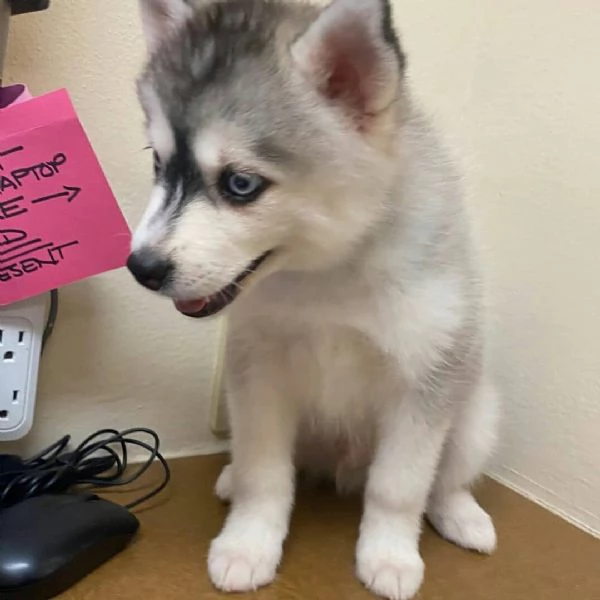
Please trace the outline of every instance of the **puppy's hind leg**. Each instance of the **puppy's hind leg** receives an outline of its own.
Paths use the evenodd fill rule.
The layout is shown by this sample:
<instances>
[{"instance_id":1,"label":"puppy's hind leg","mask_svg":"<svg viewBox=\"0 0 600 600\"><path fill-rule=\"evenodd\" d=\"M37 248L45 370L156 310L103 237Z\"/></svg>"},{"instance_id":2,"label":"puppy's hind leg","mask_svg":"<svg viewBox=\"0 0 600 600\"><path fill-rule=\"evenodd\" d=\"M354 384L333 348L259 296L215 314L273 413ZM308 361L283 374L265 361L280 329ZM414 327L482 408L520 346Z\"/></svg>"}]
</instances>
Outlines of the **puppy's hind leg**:
<instances>
[{"instance_id":1,"label":"puppy's hind leg","mask_svg":"<svg viewBox=\"0 0 600 600\"><path fill-rule=\"evenodd\" d=\"M488 383L480 383L469 400L458 415L447 441L432 494L430 498L427 516L430 522L443 537L464 548L488 554L493 552L496 546L496 533L491 518L479 505L470 491L470 487L480 474L495 444L498 418L498 403L495 390Z\"/></svg>"},{"instance_id":2,"label":"puppy's hind leg","mask_svg":"<svg viewBox=\"0 0 600 600\"><path fill-rule=\"evenodd\" d=\"M233 482L232 465L228 463L222 470L217 480L215 487L215 494L222 502L229 502L232 500L233 490Z\"/></svg>"}]
</instances>

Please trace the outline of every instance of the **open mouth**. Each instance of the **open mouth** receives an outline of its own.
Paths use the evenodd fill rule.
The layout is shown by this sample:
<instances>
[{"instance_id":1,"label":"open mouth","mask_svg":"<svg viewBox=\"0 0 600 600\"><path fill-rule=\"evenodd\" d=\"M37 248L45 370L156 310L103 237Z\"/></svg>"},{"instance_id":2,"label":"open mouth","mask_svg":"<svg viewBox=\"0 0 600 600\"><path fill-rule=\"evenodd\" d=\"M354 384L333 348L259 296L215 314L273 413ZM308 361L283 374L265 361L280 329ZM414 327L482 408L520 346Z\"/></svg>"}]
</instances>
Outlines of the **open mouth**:
<instances>
[{"instance_id":1,"label":"open mouth","mask_svg":"<svg viewBox=\"0 0 600 600\"><path fill-rule=\"evenodd\" d=\"M177 310L186 316L197 318L209 317L216 314L225 308L234 301L242 290L242 283L252 274L256 271L259 267L268 257L272 251L267 251L253 261L229 284L220 290L206 297L190 301L181 301L173 300Z\"/></svg>"}]
</instances>

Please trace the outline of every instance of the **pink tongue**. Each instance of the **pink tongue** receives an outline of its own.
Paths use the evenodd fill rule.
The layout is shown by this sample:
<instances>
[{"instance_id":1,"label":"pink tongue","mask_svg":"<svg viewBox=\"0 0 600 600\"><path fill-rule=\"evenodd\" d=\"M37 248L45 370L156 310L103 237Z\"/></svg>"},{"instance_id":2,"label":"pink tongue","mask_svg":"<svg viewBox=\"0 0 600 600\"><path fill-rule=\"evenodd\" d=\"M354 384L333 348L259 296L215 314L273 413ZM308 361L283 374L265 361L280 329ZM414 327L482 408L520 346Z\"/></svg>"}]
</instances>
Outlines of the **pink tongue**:
<instances>
[{"instance_id":1,"label":"pink tongue","mask_svg":"<svg viewBox=\"0 0 600 600\"><path fill-rule=\"evenodd\" d=\"M205 299L198 299L200 300L188 301L174 301L175 306L180 312L184 313L193 314L201 312L207 304L209 302Z\"/></svg>"}]
</instances>

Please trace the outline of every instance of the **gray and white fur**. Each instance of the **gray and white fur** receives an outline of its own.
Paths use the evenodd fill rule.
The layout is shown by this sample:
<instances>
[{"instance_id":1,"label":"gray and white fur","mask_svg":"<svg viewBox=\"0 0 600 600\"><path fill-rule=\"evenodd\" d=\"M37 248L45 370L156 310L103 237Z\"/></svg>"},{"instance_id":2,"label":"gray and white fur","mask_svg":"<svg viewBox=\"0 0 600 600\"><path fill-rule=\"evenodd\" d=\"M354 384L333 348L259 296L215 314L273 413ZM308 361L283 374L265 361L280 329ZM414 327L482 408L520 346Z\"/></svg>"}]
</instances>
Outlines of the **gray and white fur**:
<instances>
[{"instance_id":1,"label":"gray and white fur","mask_svg":"<svg viewBox=\"0 0 600 600\"><path fill-rule=\"evenodd\" d=\"M442 536L466 548L490 554L496 546L495 526L470 492L494 444L497 418L496 396L486 374L479 282L458 175L425 118L414 105L405 81L405 59L393 27L389 0L335 0L327 7L281 0L232 0L226 1L140 0L149 58L139 81L139 94L146 116L149 142L156 156L156 183L149 206L135 234L129 267L139 282L173 300L180 312L201 318L227 309L229 328L226 359L228 396L232 427L232 461L217 480L217 495L232 502L229 517L209 550L208 569L215 586L226 591L247 591L272 582L282 558L298 470L331 475L340 490L364 489L364 508L356 552L356 575L373 592L394 600L411 598L421 586L425 567L418 548L424 515Z\"/></svg>"}]
</instances>

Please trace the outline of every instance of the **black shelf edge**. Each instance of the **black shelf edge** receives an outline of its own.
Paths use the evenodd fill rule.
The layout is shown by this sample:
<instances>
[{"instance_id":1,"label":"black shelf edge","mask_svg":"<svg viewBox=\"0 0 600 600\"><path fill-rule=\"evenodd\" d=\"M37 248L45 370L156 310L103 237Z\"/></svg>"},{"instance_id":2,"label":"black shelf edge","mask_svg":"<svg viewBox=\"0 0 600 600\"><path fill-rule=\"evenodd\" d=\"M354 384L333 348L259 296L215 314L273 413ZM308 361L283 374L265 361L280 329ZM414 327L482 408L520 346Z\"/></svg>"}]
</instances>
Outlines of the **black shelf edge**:
<instances>
[{"instance_id":1,"label":"black shelf edge","mask_svg":"<svg viewBox=\"0 0 600 600\"><path fill-rule=\"evenodd\" d=\"M9 4L11 8L11 15L17 15L41 11L49 8L50 0L9 0Z\"/></svg>"}]
</instances>

